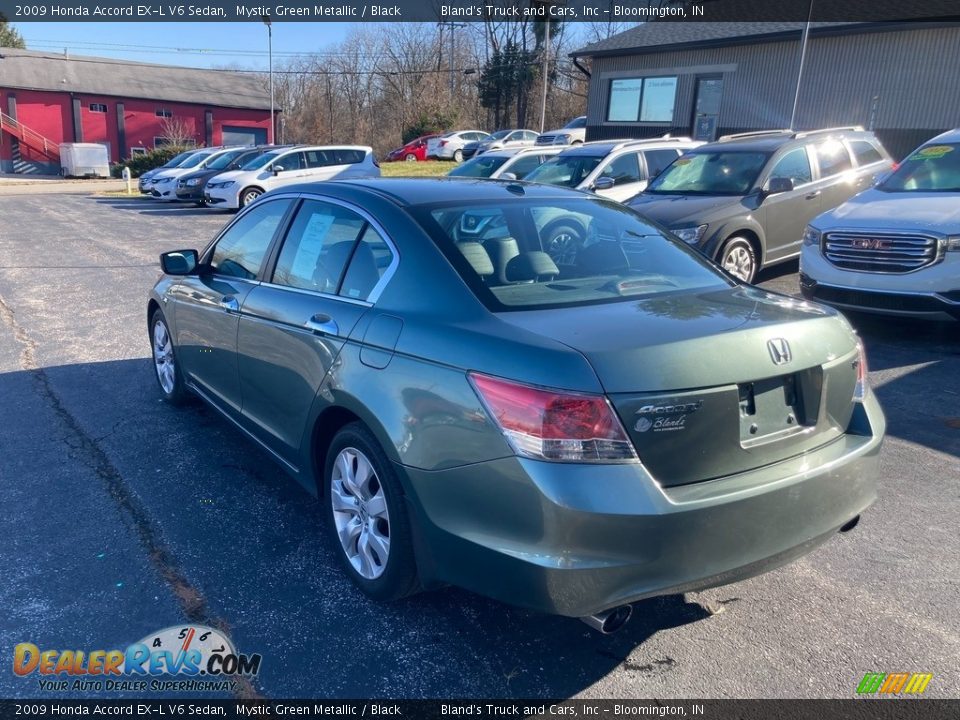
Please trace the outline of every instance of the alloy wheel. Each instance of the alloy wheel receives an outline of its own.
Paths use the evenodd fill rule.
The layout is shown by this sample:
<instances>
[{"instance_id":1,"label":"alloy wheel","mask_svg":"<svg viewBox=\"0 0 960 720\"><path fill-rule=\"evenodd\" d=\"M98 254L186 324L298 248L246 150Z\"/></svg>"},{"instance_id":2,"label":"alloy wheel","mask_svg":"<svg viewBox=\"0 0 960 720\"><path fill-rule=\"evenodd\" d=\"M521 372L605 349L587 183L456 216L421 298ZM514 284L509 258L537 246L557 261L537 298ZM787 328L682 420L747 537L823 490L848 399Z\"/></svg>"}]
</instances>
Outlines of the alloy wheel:
<instances>
[{"instance_id":1,"label":"alloy wheel","mask_svg":"<svg viewBox=\"0 0 960 720\"><path fill-rule=\"evenodd\" d=\"M748 248L740 244L737 244L727 250L724 256L722 264L723 268L732 275L745 282L751 282L754 272L754 259Z\"/></svg>"},{"instance_id":2,"label":"alloy wheel","mask_svg":"<svg viewBox=\"0 0 960 720\"><path fill-rule=\"evenodd\" d=\"M153 333L153 353L156 373L160 384L165 393L172 394L175 388L176 374L175 360L173 352L173 346L166 325L161 319L154 324Z\"/></svg>"},{"instance_id":3,"label":"alloy wheel","mask_svg":"<svg viewBox=\"0 0 960 720\"><path fill-rule=\"evenodd\" d=\"M390 550L390 519L383 488L369 459L355 447L345 447L338 455L333 465L330 489L334 521L342 549L351 566L361 577L370 580L380 577L386 569Z\"/></svg>"}]
</instances>

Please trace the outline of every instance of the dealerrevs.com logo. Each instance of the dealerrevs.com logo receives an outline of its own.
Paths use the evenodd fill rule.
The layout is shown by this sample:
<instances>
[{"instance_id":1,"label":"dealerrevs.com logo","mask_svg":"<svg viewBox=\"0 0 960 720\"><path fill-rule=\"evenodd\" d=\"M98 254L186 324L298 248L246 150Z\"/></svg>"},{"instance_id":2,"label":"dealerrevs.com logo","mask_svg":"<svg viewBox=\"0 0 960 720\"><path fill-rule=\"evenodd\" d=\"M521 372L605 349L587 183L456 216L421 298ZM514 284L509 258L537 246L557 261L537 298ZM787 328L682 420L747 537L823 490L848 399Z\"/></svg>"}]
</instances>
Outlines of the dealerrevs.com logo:
<instances>
[{"instance_id":1,"label":"dealerrevs.com logo","mask_svg":"<svg viewBox=\"0 0 960 720\"><path fill-rule=\"evenodd\" d=\"M14 649L13 670L18 677L37 677L41 691L125 691L129 692L156 691L230 691L236 689L236 676L250 677L259 674L261 654L239 654L229 639L221 631L201 625L170 626L127 646L124 650L100 650L43 649L30 642L17 644Z\"/></svg>"}]
</instances>

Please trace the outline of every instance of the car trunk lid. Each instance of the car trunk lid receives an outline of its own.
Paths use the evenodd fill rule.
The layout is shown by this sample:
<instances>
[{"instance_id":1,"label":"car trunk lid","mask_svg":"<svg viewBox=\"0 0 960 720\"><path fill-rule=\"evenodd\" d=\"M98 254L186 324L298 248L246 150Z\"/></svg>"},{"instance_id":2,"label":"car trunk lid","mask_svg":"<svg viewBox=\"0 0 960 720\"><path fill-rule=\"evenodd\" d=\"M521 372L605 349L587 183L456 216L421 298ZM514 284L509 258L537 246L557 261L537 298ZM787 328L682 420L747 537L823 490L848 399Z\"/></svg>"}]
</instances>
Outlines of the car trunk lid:
<instances>
[{"instance_id":1,"label":"car trunk lid","mask_svg":"<svg viewBox=\"0 0 960 720\"><path fill-rule=\"evenodd\" d=\"M691 483L742 472L790 458L838 438L850 422L858 353L852 333L830 310L750 287L699 293L680 293L608 305L540 311L502 313L501 319L549 337L576 349L590 361L644 464L663 486Z\"/></svg>"}]
</instances>

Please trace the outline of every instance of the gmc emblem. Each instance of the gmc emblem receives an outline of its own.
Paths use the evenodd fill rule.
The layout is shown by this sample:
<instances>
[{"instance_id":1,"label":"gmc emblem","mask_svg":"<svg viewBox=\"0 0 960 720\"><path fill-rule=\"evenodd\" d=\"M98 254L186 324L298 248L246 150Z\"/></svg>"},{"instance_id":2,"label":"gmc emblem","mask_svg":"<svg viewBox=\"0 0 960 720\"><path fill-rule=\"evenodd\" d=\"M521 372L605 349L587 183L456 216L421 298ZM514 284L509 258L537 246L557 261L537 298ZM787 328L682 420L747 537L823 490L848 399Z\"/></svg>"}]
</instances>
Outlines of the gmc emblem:
<instances>
[{"instance_id":1,"label":"gmc emblem","mask_svg":"<svg viewBox=\"0 0 960 720\"><path fill-rule=\"evenodd\" d=\"M876 238L856 238L852 240L852 247L854 248L868 250L884 250L889 249L891 244L888 240Z\"/></svg>"}]
</instances>

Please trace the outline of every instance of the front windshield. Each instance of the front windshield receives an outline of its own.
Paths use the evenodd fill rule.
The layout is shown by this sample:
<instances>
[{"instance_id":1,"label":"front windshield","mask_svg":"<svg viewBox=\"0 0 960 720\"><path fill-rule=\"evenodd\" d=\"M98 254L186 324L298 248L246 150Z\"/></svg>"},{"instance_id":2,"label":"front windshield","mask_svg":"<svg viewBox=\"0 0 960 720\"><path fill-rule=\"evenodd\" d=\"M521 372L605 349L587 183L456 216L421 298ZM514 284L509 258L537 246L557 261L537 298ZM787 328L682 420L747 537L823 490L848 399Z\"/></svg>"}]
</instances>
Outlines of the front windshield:
<instances>
[{"instance_id":1,"label":"front windshield","mask_svg":"<svg viewBox=\"0 0 960 720\"><path fill-rule=\"evenodd\" d=\"M528 181L575 188L583 182L602 160L604 156L578 155L562 155L552 158L530 172L524 179Z\"/></svg>"},{"instance_id":2,"label":"front windshield","mask_svg":"<svg viewBox=\"0 0 960 720\"><path fill-rule=\"evenodd\" d=\"M170 168L177 167L189 157L194 154L197 150L190 150L178 154L165 163L162 167L165 168Z\"/></svg>"},{"instance_id":3,"label":"front windshield","mask_svg":"<svg viewBox=\"0 0 960 720\"><path fill-rule=\"evenodd\" d=\"M586 116L575 118L569 122L564 126L564 129L581 129L586 127Z\"/></svg>"},{"instance_id":4,"label":"front windshield","mask_svg":"<svg viewBox=\"0 0 960 720\"><path fill-rule=\"evenodd\" d=\"M247 151L243 149L236 149L238 150L229 151L222 154L210 161L206 166L207 169L212 169L216 170L223 169L230 165L233 161L243 153Z\"/></svg>"},{"instance_id":5,"label":"front windshield","mask_svg":"<svg viewBox=\"0 0 960 720\"><path fill-rule=\"evenodd\" d=\"M508 201L465 204L456 202L415 207L414 214L477 297L492 311L538 309L641 300L655 302L668 295L732 287L732 283L699 254L673 239L624 206L603 199L586 197L526 198L511 194Z\"/></svg>"},{"instance_id":6,"label":"front windshield","mask_svg":"<svg viewBox=\"0 0 960 720\"><path fill-rule=\"evenodd\" d=\"M728 151L712 151L691 153L680 157L650 183L646 192L657 194L727 195L743 195L748 193L754 185L768 158L767 153Z\"/></svg>"},{"instance_id":7,"label":"front windshield","mask_svg":"<svg viewBox=\"0 0 960 720\"><path fill-rule=\"evenodd\" d=\"M460 165L449 172L448 176L461 177L488 178L505 163L508 158L485 155L474 158Z\"/></svg>"},{"instance_id":8,"label":"front windshield","mask_svg":"<svg viewBox=\"0 0 960 720\"><path fill-rule=\"evenodd\" d=\"M494 133L488 137L483 140L496 140L501 139L507 136L511 131L509 130L502 130Z\"/></svg>"},{"instance_id":9,"label":"front windshield","mask_svg":"<svg viewBox=\"0 0 960 720\"><path fill-rule=\"evenodd\" d=\"M878 189L888 192L960 192L960 144L933 144L921 148L906 158L889 178L879 185Z\"/></svg>"},{"instance_id":10,"label":"front windshield","mask_svg":"<svg viewBox=\"0 0 960 720\"><path fill-rule=\"evenodd\" d=\"M242 166L242 170L252 170L259 169L278 157L278 154L274 153L266 153L256 157L246 163Z\"/></svg>"},{"instance_id":11,"label":"front windshield","mask_svg":"<svg viewBox=\"0 0 960 720\"><path fill-rule=\"evenodd\" d=\"M177 167L184 168L193 168L198 166L202 162L210 156L210 153L204 152L198 152L184 161Z\"/></svg>"}]
</instances>

